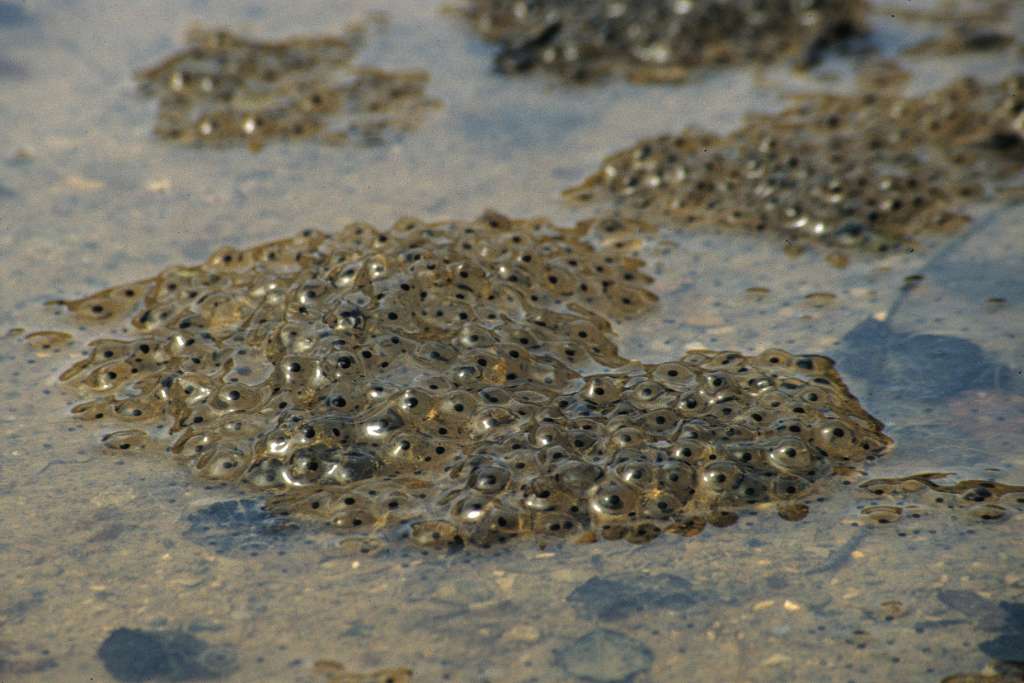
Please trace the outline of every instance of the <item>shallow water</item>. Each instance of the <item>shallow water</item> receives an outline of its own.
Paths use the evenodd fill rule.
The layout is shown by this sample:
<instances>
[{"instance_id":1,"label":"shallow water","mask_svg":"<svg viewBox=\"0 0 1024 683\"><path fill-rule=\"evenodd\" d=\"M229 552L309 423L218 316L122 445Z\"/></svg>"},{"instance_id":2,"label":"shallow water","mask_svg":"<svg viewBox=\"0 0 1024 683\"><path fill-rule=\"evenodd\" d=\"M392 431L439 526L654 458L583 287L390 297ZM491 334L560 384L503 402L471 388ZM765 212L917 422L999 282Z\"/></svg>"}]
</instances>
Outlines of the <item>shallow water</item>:
<instances>
[{"instance_id":1,"label":"shallow water","mask_svg":"<svg viewBox=\"0 0 1024 683\"><path fill-rule=\"evenodd\" d=\"M296 2L283 6L228 2L171 10L166 3L136 2L129 13L74 3L0 4L0 327L75 331L76 346L44 355L28 347L17 332L0 339L0 515L6 532L0 542L0 680L131 680L100 649L116 628L187 634L208 648L178 639L169 647L201 663L164 669L164 676L221 675L223 680L319 680L315 660L337 660L351 673L408 667L416 681L937 680L1019 655L1024 597L1024 514L986 523L926 501L925 515L870 525L858 508L879 502L850 486L835 485L795 524L764 513L692 538L664 536L649 544L601 543L540 550L526 542L493 552L365 557L310 527L286 528L259 510L257 495L208 487L158 456L111 457L99 449L99 432L72 421L57 377L88 340L44 302L151 275L167 265L200 260L220 244L249 245L312 228L332 230L355 218L384 226L401 216L469 218L490 207L513 215L543 215L565 224L585 216L560 201L558 192L590 173L607 154L648 136L696 125L722 132L735 128L745 112L779 109L784 91L851 90L851 58L833 58L808 75L780 67L715 71L685 85L639 86L614 80L595 86L566 86L541 74L509 78L490 72L490 48L432 2ZM774 243L735 233L659 233L646 250L661 306L643 322L618 326L622 355L656 362L698 346L754 353L773 347L835 356L853 391L896 441L895 448L854 482L935 472L1024 485L1024 252L1022 208L996 203L980 207L969 230L923 250L855 261L839 271L811 253L789 258ZM194 18L263 36L323 32L383 6L392 23L372 36L358 61L389 68L428 68L428 94L444 102L418 129L386 147L322 147L305 141L269 145L259 153L171 146L150 137L155 105L136 95L130 72L170 53ZM912 92L922 92L966 73L994 79L1022 66L1018 51L905 59ZM883 51L893 52L929 33L928 23L905 23L873 14ZM159 637L132 640L155 652Z\"/></svg>"}]
</instances>

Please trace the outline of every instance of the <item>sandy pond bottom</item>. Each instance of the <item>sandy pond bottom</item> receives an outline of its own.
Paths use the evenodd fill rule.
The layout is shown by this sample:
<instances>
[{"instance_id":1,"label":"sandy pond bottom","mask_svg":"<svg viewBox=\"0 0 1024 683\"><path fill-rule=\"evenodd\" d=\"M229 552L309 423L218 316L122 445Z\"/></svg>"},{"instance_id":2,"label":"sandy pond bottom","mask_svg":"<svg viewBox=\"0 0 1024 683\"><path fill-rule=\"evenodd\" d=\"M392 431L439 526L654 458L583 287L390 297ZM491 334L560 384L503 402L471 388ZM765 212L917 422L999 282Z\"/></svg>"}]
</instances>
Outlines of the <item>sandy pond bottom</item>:
<instances>
[{"instance_id":1,"label":"sandy pond bottom","mask_svg":"<svg viewBox=\"0 0 1024 683\"><path fill-rule=\"evenodd\" d=\"M611 542L540 550L527 542L491 552L358 554L332 534L267 516L255 495L205 485L157 455L110 456L98 447L99 432L71 420L57 375L83 348L39 353L14 333L0 340L0 681L179 680L358 681L350 672L426 681L937 681L959 673L1013 671L1006 661L1024 659L1024 503L1008 499L1005 518L989 522L915 492L916 516L864 515L863 507L898 504L858 490L859 481L948 471L951 479L1024 484L1022 209L990 204L967 232L923 250L833 268L813 254L785 257L776 244L738 235L660 233L646 254L662 303L644 322L617 329L623 355L655 361L701 346L755 353L771 347L835 356L851 388L897 443L851 485L826 487L804 520L790 523L767 511L690 538L667 535L643 546ZM151 275L167 265L201 259L220 244L249 245L309 228L332 229L359 218L384 226L401 216L468 218L490 207L515 215L545 215L566 224L582 217L558 200L559 189L580 181L603 157L644 137L696 124L726 132L749 110L777 110L781 91L851 88L849 61L836 58L808 76L782 69L721 71L683 86L607 85L570 89L542 76L505 79L488 70L492 51L430 2L387 2L393 23L369 42L362 59L388 68L428 67L432 76L427 92L445 105L398 144L372 148L273 143L259 153L168 146L149 137L154 105L134 96L130 71L170 52L193 17L266 36L325 30L376 8L376 3L225 3L172 12L162 2L138 2L127 15L70 3L0 11L0 327L29 329L62 327L44 302ZM1012 70L1017 52L906 60L915 92L967 73L995 78ZM886 50L913 42L922 24L879 24Z\"/></svg>"}]
</instances>

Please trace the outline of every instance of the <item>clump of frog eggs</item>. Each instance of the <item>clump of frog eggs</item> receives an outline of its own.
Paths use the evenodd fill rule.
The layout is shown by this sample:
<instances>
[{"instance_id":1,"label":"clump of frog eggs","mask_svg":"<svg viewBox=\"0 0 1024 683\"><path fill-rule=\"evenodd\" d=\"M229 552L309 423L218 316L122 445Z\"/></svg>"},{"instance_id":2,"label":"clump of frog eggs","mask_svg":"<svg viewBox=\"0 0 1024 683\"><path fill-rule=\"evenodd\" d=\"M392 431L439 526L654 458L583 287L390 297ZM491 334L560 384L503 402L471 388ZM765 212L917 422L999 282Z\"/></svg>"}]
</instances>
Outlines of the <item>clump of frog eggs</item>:
<instances>
[{"instance_id":1,"label":"clump of frog eggs","mask_svg":"<svg viewBox=\"0 0 1024 683\"><path fill-rule=\"evenodd\" d=\"M267 491L272 508L321 521L348 534L405 538L424 546L493 545L518 537L649 540L664 532L695 534L707 524L726 526L745 510L775 506L783 517L799 520L808 510L800 501L822 480L853 463L882 454L891 442L847 390L828 359L770 350L753 357L730 352L690 351L674 362L645 365L619 357L611 325L647 311L656 303L630 237L641 225L605 218L562 230L544 220L514 220L489 212L476 221L430 224L406 218L384 233L357 222L332 235L312 232L245 250L220 249L202 266L170 268L156 277L63 303L79 318L113 328L119 338L99 339L62 378L84 398L72 411L82 419L119 422L103 443L115 451L145 450L158 441L203 479Z\"/></svg>"},{"instance_id":2,"label":"clump of frog eggs","mask_svg":"<svg viewBox=\"0 0 1024 683\"><path fill-rule=\"evenodd\" d=\"M839 266L851 250L879 253L913 246L925 235L953 232L969 222L965 209L1000 186L1018 184L1024 156L1024 76L1018 75L990 85L967 78L917 98L886 94L804 96L792 107L778 114L749 116L743 125L725 136L694 129L643 140L604 159L598 172L564 194L575 202L609 204L626 216L681 226L718 226L781 236L796 250L812 243L825 247Z\"/></svg>"}]
</instances>

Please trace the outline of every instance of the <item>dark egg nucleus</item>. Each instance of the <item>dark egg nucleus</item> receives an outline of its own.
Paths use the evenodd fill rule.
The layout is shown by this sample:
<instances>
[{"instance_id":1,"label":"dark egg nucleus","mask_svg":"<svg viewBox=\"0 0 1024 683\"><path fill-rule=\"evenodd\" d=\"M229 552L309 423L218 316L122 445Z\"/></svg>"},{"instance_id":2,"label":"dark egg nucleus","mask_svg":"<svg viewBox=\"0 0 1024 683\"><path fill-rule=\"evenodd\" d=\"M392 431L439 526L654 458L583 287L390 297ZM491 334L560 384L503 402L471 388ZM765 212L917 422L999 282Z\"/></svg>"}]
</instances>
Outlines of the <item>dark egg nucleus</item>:
<instances>
[{"instance_id":1,"label":"dark egg nucleus","mask_svg":"<svg viewBox=\"0 0 1024 683\"><path fill-rule=\"evenodd\" d=\"M272 139L307 138L334 145L350 142L374 143L418 127L427 112L439 103L424 94L429 75L423 70L393 71L351 64L365 39L366 27L359 23L339 36L295 37L279 41L259 41L226 30L194 27L186 35L187 48L136 74L142 92L158 100L158 110L154 133L161 138L183 143L219 146L245 144L255 151Z\"/></svg>"},{"instance_id":2,"label":"dark egg nucleus","mask_svg":"<svg viewBox=\"0 0 1024 683\"><path fill-rule=\"evenodd\" d=\"M694 69L718 66L771 63L787 57L806 67L817 62L826 48L864 32L865 0L735 0L728 2L715 0L468 0L461 10L476 31L486 39L502 46L495 63L498 70L508 74L542 68L569 80L584 81L616 73L635 81L659 82L684 80Z\"/></svg>"},{"instance_id":3,"label":"dark egg nucleus","mask_svg":"<svg viewBox=\"0 0 1024 683\"><path fill-rule=\"evenodd\" d=\"M913 246L920 235L953 232L968 222L967 206L994 190L1021 183L1024 158L1024 74L988 85L968 78L918 98L876 93L861 95L813 95L800 98L794 106L778 114L750 115L741 127L724 136L694 129L644 140L603 160L600 170L564 194L577 203L609 205L627 216L680 226L707 225L773 234L798 247L812 242L838 253L853 250L879 252Z\"/></svg>"},{"instance_id":4,"label":"dark egg nucleus","mask_svg":"<svg viewBox=\"0 0 1024 683\"><path fill-rule=\"evenodd\" d=\"M324 521L344 533L404 538L429 546L490 545L518 537L650 540L666 530L693 535L708 522L722 526L735 520L736 512L767 504L790 516L792 503L851 462L879 456L891 443L848 391L828 359L772 350L750 357L728 352L690 351L674 362L644 365L620 357L611 323L644 314L657 303L628 234L639 226L614 219L592 220L564 230L542 219L514 220L489 212L476 221L433 223L402 219L385 233L358 222L330 235L314 232L244 250L222 248L201 266L169 268L155 278L108 289L64 305L79 319L105 325L115 336L93 341L86 357L61 376L83 399L72 411L82 419L120 423L114 445L141 443L122 424L146 427L201 478L267 491L273 509Z\"/></svg>"}]
</instances>

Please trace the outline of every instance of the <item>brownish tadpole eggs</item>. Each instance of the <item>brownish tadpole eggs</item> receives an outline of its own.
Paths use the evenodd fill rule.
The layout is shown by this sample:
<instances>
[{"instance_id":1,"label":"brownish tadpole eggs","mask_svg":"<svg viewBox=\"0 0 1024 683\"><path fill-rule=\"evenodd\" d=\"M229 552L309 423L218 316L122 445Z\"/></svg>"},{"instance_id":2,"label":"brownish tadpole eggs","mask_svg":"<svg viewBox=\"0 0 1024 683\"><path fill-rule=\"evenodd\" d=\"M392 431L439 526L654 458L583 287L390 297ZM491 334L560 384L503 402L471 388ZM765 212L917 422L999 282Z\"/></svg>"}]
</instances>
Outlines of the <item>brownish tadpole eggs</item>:
<instances>
[{"instance_id":1,"label":"brownish tadpole eggs","mask_svg":"<svg viewBox=\"0 0 1024 683\"><path fill-rule=\"evenodd\" d=\"M495 60L498 71L511 74L540 68L572 81L585 81L616 74L638 82L682 81L693 71L724 65L768 64L788 58L803 67L815 64L827 48L866 31L864 18L868 4L862 0L665 0L466 0L459 8L474 29L486 39L502 47Z\"/></svg>"},{"instance_id":2,"label":"brownish tadpole eggs","mask_svg":"<svg viewBox=\"0 0 1024 683\"><path fill-rule=\"evenodd\" d=\"M404 540L427 546L491 546L517 538L649 541L664 532L696 534L708 523L725 527L744 511L774 506L786 518L799 519L808 511L799 501L840 470L885 452L891 442L850 394L828 358L769 350L757 356L693 350L670 362L646 365L620 357L613 329L658 305L629 235L645 226L608 218L560 229L543 219L516 220L491 212L474 221L425 222L404 218L385 233L358 222L331 234L313 232L247 249L222 248L200 266L168 268L158 276L64 303L70 313L107 331L61 379L81 397L72 413L114 427L103 443L114 454L153 450L158 443L200 478L266 491L274 509L321 522L352 536Z\"/></svg>"},{"instance_id":3,"label":"brownish tadpole eggs","mask_svg":"<svg viewBox=\"0 0 1024 683\"><path fill-rule=\"evenodd\" d=\"M984 522L1004 521L1024 510L1024 486L1014 485L992 480L962 479L951 478L950 473L926 473L902 477L875 479L864 482L859 486L861 494L883 504L869 504L861 509L861 517L866 521L885 524L920 519L940 510L969 521Z\"/></svg>"},{"instance_id":4,"label":"brownish tadpole eggs","mask_svg":"<svg viewBox=\"0 0 1024 683\"><path fill-rule=\"evenodd\" d=\"M272 139L310 139L329 144L356 142L371 144L419 127L427 112L439 104L423 92L430 76L423 70L393 71L351 64L365 40L366 26L359 22L338 36L295 37L277 41L255 40L224 29L193 27L186 35L187 48L136 74L142 94L157 98L158 110L154 133L162 139L203 146L246 145L255 152Z\"/></svg>"},{"instance_id":5,"label":"brownish tadpole eggs","mask_svg":"<svg viewBox=\"0 0 1024 683\"><path fill-rule=\"evenodd\" d=\"M1020 186L1024 161L1024 75L989 84L966 78L924 96L909 97L893 94L809 95L779 114L749 115L743 126L724 136L694 129L643 140L604 159L599 170L564 195L580 204L609 206L625 216L686 228L693 226L732 228L777 236L798 251L810 243L826 250L838 265L848 252L886 252L915 248L922 238L956 231L969 222L970 205L997 192Z\"/></svg>"}]
</instances>

